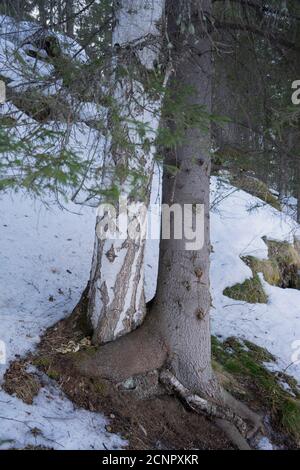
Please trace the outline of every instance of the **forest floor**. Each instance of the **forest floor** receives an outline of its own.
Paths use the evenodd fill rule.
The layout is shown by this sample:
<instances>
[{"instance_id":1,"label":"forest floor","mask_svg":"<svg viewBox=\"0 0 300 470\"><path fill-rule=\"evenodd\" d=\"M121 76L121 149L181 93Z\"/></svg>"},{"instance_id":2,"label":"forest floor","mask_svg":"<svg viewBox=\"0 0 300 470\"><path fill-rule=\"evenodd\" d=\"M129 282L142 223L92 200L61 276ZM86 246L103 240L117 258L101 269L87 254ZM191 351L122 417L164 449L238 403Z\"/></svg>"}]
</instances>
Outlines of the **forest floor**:
<instances>
[{"instance_id":1,"label":"forest floor","mask_svg":"<svg viewBox=\"0 0 300 470\"><path fill-rule=\"evenodd\" d=\"M0 291L0 338L6 346L6 361L0 365L2 388L0 392L0 448L25 448L29 446L62 449L110 449L125 446L136 448L231 448L230 442L209 420L187 411L177 399L169 396L150 398L142 402L127 391L107 393L103 384L96 388L102 393L88 393L92 384L81 383L66 365L66 353L55 354L55 366L51 365L45 346L53 331L51 327L70 313L77 303L88 279L93 244L94 212L87 208L79 215L78 210L62 211L52 205L51 210L19 194L12 197L1 194L0 201L1 215L0 234L1 240ZM213 179L212 200L219 203L212 209L212 238L214 251L212 255L212 283L213 295L212 326L215 337L214 351L218 372L226 380L230 373L232 391L246 402L245 392L251 380L249 360L234 343L223 345L229 337L237 337L239 342L247 340L268 350L273 358L262 356L261 364L265 370L278 378L271 386L273 391L278 385L280 371L286 371L295 379L296 385L281 377L281 388L294 401L300 376L299 364L292 359L294 341L300 340L300 292L294 289L284 289L261 282L268 296L268 303L259 304L231 299L223 294L224 289L253 276L250 269L240 258L251 253L262 258L269 256L262 236L290 241L298 227L291 219L248 194L227 185L219 187L219 180ZM283 439L277 439L274 429L254 445L259 448L287 448ZM56 329L55 336L59 344L51 346L53 351L75 339ZM252 393L251 400L253 407L267 413L265 406ZM228 359L228 354L236 360L234 367ZM298 418L297 409L291 414L290 419ZM265 390L259 387L256 392L258 396ZM40 338L50 328L39 346ZM88 347L88 343L82 343L82 347Z\"/></svg>"},{"instance_id":2,"label":"forest floor","mask_svg":"<svg viewBox=\"0 0 300 470\"><path fill-rule=\"evenodd\" d=\"M53 327L48 329L36 351L30 354L24 359L13 362L5 375L3 386L6 392L13 393L18 397L29 404L33 403L43 387L50 381L57 383L65 395L80 409L84 409L97 414L105 415L110 421L104 429L112 435L120 435L124 440L127 449L207 449L234 449L234 447L222 431L213 424L210 420L187 409L175 396L167 394L162 388L162 393L151 393L151 382L146 394L142 398L136 391L134 384L130 381L123 383L116 383L106 378L95 378L79 374L77 366L82 352L91 355L94 349L79 326L77 307L71 317L61 321ZM150 381L155 382L156 378L154 373Z\"/></svg>"}]
</instances>

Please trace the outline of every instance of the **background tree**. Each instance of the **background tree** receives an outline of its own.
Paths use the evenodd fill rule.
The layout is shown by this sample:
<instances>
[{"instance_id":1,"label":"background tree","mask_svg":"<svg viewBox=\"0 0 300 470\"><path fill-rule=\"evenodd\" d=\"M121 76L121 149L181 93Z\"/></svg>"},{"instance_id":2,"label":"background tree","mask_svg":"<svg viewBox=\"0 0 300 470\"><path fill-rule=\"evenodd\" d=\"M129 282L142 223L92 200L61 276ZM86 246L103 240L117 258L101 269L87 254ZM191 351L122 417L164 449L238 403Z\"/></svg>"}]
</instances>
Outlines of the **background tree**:
<instances>
[{"instance_id":1,"label":"background tree","mask_svg":"<svg viewBox=\"0 0 300 470\"><path fill-rule=\"evenodd\" d=\"M299 124L296 107L291 105L291 85L298 75L297 65L299 61L299 3L294 1L286 2L284 9L281 1L275 1L270 5L262 1L251 2L239 0L225 2L221 0L214 0L214 24L217 28L216 39L220 43L215 59L214 109L217 114L222 110L232 121L222 128L216 124L214 128L215 145L217 149L216 160L222 169L230 169L231 173L238 173L242 171L257 177L278 193L280 199L297 193L300 182L296 180L294 168L297 164L293 134L299 134Z\"/></svg>"}]
</instances>

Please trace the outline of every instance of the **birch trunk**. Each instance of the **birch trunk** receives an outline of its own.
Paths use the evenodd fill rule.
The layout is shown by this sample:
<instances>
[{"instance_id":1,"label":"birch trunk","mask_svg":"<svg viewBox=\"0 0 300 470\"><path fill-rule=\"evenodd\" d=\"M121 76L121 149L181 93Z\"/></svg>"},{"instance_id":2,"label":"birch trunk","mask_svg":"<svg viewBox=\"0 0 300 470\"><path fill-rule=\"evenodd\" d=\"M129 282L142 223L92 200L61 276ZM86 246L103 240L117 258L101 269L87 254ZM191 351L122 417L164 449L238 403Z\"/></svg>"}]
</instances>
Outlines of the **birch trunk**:
<instances>
[{"instance_id":1,"label":"birch trunk","mask_svg":"<svg viewBox=\"0 0 300 470\"><path fill-rule=\"evenodd\" d=\"M137 226L138 230L134 238L128 236L124 239L104 239L99 236L99 230L107 213L105 208L100 209L97 218L95 244L90 280L88 315L94 331L93 341L97 345L111 341L133 330L142 323L146 312L144 286L145 243L144 208L149 205L151 182L154 169L154 159L155 149L152 143L147 151L142 148L139 132L141 125L145 125L145 137L152 141L159 124L160 116L161 98L151 97L146 91L142 80L138 80L136 72L133 77L131 73L132 68L138 68L142 76L155 71L155 66L159 61L164 11L164 0L123 0L118 3L112 40L114 54L113 63L117 68L119 62L129 73L115 82L114 98L118 104L124 131L135 147L132 153L116 144L113 137L107 144L109 149L106 158L106 167L105 186L108 187L114 184L118 170L143 174L144 178L139 188L144 194L144 199L132 192L130 179L127 175L120 183L120 196L131 204L128 216L128 224ZM116 205L117 214L121 213L120 205Z\"/></svg>"}]
</instances>

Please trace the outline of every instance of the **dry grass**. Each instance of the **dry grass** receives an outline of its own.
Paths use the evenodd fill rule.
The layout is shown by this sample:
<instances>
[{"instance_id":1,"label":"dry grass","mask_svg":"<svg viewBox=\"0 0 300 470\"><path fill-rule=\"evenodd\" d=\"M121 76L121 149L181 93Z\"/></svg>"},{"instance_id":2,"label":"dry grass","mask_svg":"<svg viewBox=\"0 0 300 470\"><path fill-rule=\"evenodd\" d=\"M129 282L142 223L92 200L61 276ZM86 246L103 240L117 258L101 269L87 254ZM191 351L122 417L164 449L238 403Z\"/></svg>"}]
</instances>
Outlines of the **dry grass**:
<instances>
[{"instance_id":1,"label":"dry grass","mask_svg":"<svg viewBox=\"0 0 300 470\"><path fill-rule=\"evenodd\" d=\"M41 387L41 384L36 376L26 371L27 363L22 361L20 362L14 362L10 367L5 374L3 388L8 394L15 395L25 403L28 404L32 404L35 396L38 394Z\"/></svg>"}]
</instances>

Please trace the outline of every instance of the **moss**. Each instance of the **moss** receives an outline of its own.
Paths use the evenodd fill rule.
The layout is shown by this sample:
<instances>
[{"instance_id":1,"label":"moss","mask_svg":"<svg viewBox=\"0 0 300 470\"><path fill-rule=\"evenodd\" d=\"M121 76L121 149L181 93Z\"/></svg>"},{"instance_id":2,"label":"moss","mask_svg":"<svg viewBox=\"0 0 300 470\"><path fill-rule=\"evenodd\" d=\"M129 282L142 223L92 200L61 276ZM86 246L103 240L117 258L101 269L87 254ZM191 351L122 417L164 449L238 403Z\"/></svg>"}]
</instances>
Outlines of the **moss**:
<instances>
[{"instance_id":1,"label":"moss","mask_svg":"<svg viewBox=\"0 0 300 470\"><path fill-rule=\"evenodd\" d=\"M41 368L51 379L55 380L59 380L60 376L60 374L53 366L53 358L46 356L40 356L38 357L34 357L33 361L32 359L32 364L39 368Z\"/></svg>"},{"instance_id":2,"label":"moss","mask_svg":"<svg viewBox=\"0 0 300 470\"><path fill-rule=\"evenodd\" d=\"M297 246L284 241L268 240L265 236L263 239L268 247L268 259L264 260L259 259L252 256L248 256L240 258L251 268L254 276L259 273L263 274L264 278L269 284L285 288L293 288L300 289L300 278L299 274L300 264L300 252Z\"/></svg>"},{"instance_id":3,"label":"moss","mask_svg":"<svg viewBox=\"0 0 300 470\"><path fill-rule=\"evenodd\" d=\"M16 125L17 121L16 119L10 116L0 116L0 126L3 127L14 127Z\"/></svg>"},{"instance_id":4,"label":"moss","mask_svg":"<svg viewBox=\"0 0 300 470\"><path fill-rule=\"evenodd\" d=\"M297 400L290 398L286 398L283 402L279 412L280 414L280 423L283 429L287 431L292 437L297 437L297 441L300 442L300 404L299 400Z\"/></svg>"},{"instance_id":5,"label":"moss","mask_svg":"<svg viewBox=\"0 0 300 470\"><path fill-rule=\"evenodd\" d=\"M279 267L276 261L272 259L261 260L255 257L251 256L242 257L242 259L251 269L254 275L259 273L263 273L264 278L270 285L279 286L281 282L281 275Z\"/></svg>"},{"instance_id":6,"label":"moss","mask_svg":"<svg viewBox=\"0 0 300 470\"><path fill-rule=\"evenodd\" d=\"M296 249L293 245L285 241L281 241L271 240L264 238L264 240L268 247L269 258L274 260L279 264L294 264L300 267L300 255Z\"/></svg>"},{"instance_id":7,"label":"moss","mask_svg":"<svg viewBox=\"0 0 300 470\"><path fill-rule=\"evenodd\" d=\"M294 247L298 255L300 256L300 239L298 237L294 237Z\"/></svg>"},{"instance_id":8,"label":"moss","mask_svg":"<svg viewBox=\"0 0 300 470\"><path fill-rule=\"evenodd\" d=\"M50 362L51 362L49 358L44 356L40 357L35 357L32 362L36 367L39 367L46 368L50 366Z\"/></svg>"},{"instance_id":9,"label":"moss","mask_svg":"<svg viewBox=\"0 0 300 470\"><path fill-rule=\"evenodd\" d=\"M245 191L260 199L264 202L272 206L278 210L282 210L281 209L280 201L272 194L267 185L255 177L243 174L238 175L230 176L230 183L236 187Z\"/></svg>"},{"instance_id":10,"label":"moss","mask_svg":"<svg viewBox=\"0 0 300 470\"><path fill-rule=\"evenodd\" d=\"M49 368L51 369L47 370L47 375L52 379L57 381L57 379L58 381L60 377L60 373L57 370Z\"/></svg>"},{"instance_id":11,"label":"moss","mask_svg":"<svg viewBox=\"0 0 300 470\"><path fill-rule=\"evenodd\" d=\"M244 283L235 285L227 288L223 291L223 294L233 299L243 301L250 303L268 303L268 298L262 286L259 276L256 273L253 278L247 279Z\"/></svg>"},{"instance_id":12,"label":"moss","mask_svg":"<svg viewBox=\"0 0 300 470\"><path fill-rule=\"evenodd\" d=\"M275 356L271 354L268 350L253 343L247 340L243 340L244 345L252 352L252 355L255 355L255 359L259 361L260 362L275 362L276 360Z\"/></svg>"},{"instance_id":13,"label":"moss","mask_svg":"<svg viewBox=\"0 0 300 470\"><path fill-rule=\"evenodd\" d=\"M228 383L228 374L224 386L231 392L240 395L250 403L258 402L259 407L265 409L270 415L274 426L276 425L280 431L286 434L296 443L300 443L300 391L296 381L291 377L283 373L274 373L268 370L265 366L265 362L274 362L276 358L265 349L258 346L247 340L243 341L233 337L228 339L224 342L219 341L216 337L212 337L212 346L213 362L215 370L219 371L221 367L226 373L231 375L233 380L240 385L240 389L234 390L234 384ZM295 398L286 390L282 386L283 381L289 384L292 392L295 396Z\"/></svg>"},{"instance_id":14,"label":"moss","mask_svg":"<svg viewBox=\"0 0 300 470\"><path fill-rule=\"evenodd\" d=\"M93 387L96 394L99 395L104 396L108 396L109 394L109 381L98 379L94 379L93 382Z\"/></svg>"},{"instance_id":15,"label":"moss","mask_svg":"<svg viewBox=\"0 0 300 470\"><path fill-rule=\"evenodd\" d=\"M293 288L300 289L300 278L299 274L300 264L300 254L297 248L297 245L294 245L285 241L268 240L267 238L263 238L268 247L268 254L269 258L272 262L277 264L280 274L280 281L279 286L285 288Z\"/></svg>"}]
</instances>

